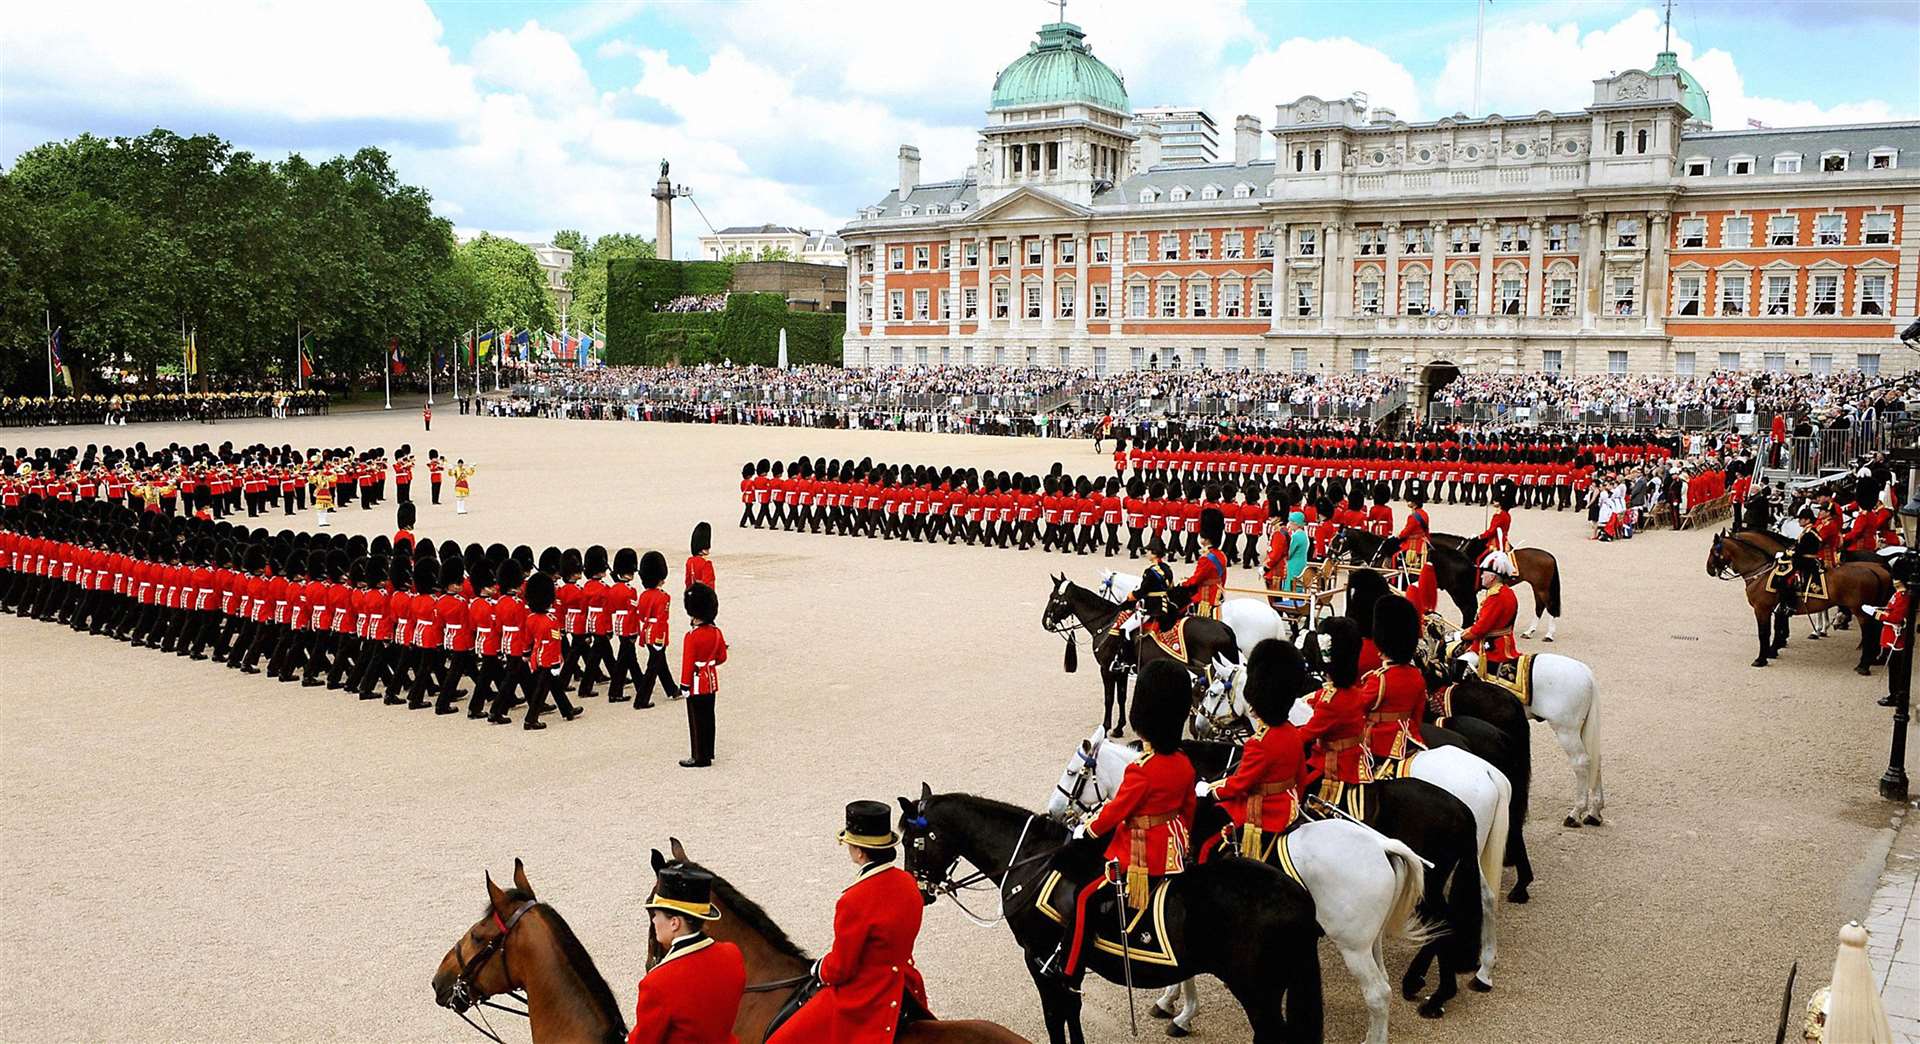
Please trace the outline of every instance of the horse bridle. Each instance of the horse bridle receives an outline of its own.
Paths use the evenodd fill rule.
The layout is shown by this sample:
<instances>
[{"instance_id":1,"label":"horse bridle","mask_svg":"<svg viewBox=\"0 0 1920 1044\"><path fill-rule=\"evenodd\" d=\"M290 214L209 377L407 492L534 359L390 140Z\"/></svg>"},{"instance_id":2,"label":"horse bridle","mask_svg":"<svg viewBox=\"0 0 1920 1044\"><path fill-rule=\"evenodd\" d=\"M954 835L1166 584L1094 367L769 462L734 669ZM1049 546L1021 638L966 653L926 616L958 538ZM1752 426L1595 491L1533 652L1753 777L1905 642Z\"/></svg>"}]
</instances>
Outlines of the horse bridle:
<instances>
[{"instance_id":1,"label":"horse bridle","mask_svg":"<svg viewBox=\"0 0 1920 1044\"><path fill-rule=\"evenodd\" d=\"M973 912L958 895L960 891L972 888L990 877L989 871L978 869L956 881L953 875L961 857L957 852L936 878L923 866L910 871L912 877L927 893L936 897L943 895L952 900L965 916L977 925L985 927L1006 919L1007 884L1015 870L1042 860L1051 859L1062 846L1057 846L1021 857L1020 853L1032 824L1039 816L1029 814L996 889L1002 910L997 917L983 917ZM905 826L927 832L911 842L912 848L924 852L925 841L934 837L931 826L922 809L916 809L913 816L905 820ZM1015 886L1013 891L1016 895L1023 886Z\"/></svg>"},{"instance_id":2,"label":"horse bridle","mask_svg":"<svg viewBox=\"0 0 1920 1044\"><path fill-rule=\"evenodd\" d=\"M1763 560L1761 564L1751 571L1743 573L1733 568L1730 556L1721 554L1720 549L1723 543L1729 539L1726 535L1716 534L1712 548L1713 555L1720 560L1720 565L1711 575L1716 579L1724 581L1735 580L1745 583L1773 568L1773 562Z\"/></svg>"},{"instance_id":3,"label":"horse bridle","mask_svg":"<svg viewBox=\"0 0 1920 1044\"><path fill-rule=\"evenodd\" d=\"M1097 776L1097 755L1082 750L1075 753L1081 762L1072 791L1056 783L1056 791L1066 799L1083 816L1094 811L1107 800L1103 792ZM1095 803L1089 806L1081 797L1090 781L1094 789Z\"/></svg>"},{"instance_id":4,"label":"horse bridle","mask_svg":"<svg viewBox=\"0 0 1920 1044\"><path fill-rule=\"evenodd\" d=\"M526 900L503 920L496 910L489 909L489 914L500 930L498 934L479 946L471 956L463 958L460 971L453 984L448 999L450 1009L477 1032L499 1044L505 1044L489 1024L484 1026L468 1017L465 1010L488 1007L525 1018L528 1014L526 995L517 987L513 987L503 996L519 1002L520 1007L516 1008L496 1002L490 995L480 993L476 984L477 976L496 953L500 956L503 977L511 986L512 980L507 960L506 944L511 931L528 912L542 904L537 900ZM464 935L454 948L457 955L465 940ZM485 1014L479 1012L482 1022L486 1022Z\"/></svg>"}]
</instances>

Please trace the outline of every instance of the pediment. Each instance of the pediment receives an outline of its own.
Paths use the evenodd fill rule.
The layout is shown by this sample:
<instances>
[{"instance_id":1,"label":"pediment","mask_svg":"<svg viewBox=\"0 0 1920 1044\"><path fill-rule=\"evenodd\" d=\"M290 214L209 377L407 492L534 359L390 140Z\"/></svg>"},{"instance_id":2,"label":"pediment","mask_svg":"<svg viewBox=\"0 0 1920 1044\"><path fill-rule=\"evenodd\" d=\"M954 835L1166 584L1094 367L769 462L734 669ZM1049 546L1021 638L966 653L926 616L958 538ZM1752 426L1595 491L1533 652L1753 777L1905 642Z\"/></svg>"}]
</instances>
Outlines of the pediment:
<instances>
[{"instance_id":1,"label":"pediment","mask_svg":"<svg viewBox=\"0 0 1920 1044\"><path fill-rule=\"evenodd\" d=\"M1007 221L1030 220L1083 219L1091 216L1091 209L1077 205L1046 192L1026 187L1022 187L995 201L972 211L967 224L973 225Z\"/></svg>"}]
</instances>

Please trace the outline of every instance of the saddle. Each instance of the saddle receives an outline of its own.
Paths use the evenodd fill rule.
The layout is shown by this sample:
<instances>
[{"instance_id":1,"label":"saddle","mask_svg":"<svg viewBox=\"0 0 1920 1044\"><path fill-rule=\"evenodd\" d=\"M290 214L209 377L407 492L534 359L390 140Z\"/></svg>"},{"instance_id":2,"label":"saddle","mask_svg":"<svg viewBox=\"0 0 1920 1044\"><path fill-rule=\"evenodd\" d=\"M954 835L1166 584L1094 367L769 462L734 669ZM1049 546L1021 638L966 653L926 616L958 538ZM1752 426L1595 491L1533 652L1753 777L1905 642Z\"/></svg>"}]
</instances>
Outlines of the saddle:
<instances>
[{"instance_id":1,"label":"saddle","mask_svg":"<svg viewBox=\"0 0 1920 1044\"><path fill-rule=\"evenodd\" d=\"M1527 653L1519 655L1518 659L1499 664L1491 664L1483 657L1477 658L1477 675L1480 680L1509 692L1524 706L1530 706L1532 695L1532 667L1536 654Z\"/></svg>"},{"instance_id":2,"label":"saddle","mask_svg":"<svg viewBox=\"0 0 1920 1044\"><path fill-rule=\"evenodd\" d=\"M1411 778L1410 771L1412 763L1417 754L1421 752L1421 748L1411 747L1398 757L1373 758L1370 772L1374 782Z\"/></svg>"},{"instance_id":3,"label":"saddle","mask_svg":"<svg viewBox=\"0 0 1920 1044\"><path fill-rule=\"evenodd\" d=\"M1185 634L1188 618L1183 616L1172 629L1151 628L1143 628L1144 633L1148 634L1161 649L1174 658L1183 661L1187 659Z\"/></svg>"},{"instance_id":4,"label":"saddle","mask_svg":"<svg viewBox=\"0 0 1920 1044\"><path fill-rule=\"evenodd\" d=\"M1368 821L1372 803L1368 784L1349 784L1324 776L1310 793L1355 819L1364 823ZM1338 818L1324 807L1310 800L1303 800L1301 806L1301 819L1315 821Z\"/></svg>"},{"instance_id":5,"label":"saddle","mask_svg":"<svg viewBox=\"0 0 1920 1044\"><path fill-rule=\"evenodd\" d=\"M1149 896L1142 908L1126 910L1126 943L1124 949L1119 939L1118 929L1120 914L1116 913L1117 889L1102 874L1084 887L1101 889L1088 907L1085 924L1086 938L1097 951L1116 957L1126 956L1135 962L1177 968L1176 940L1170 937L1165 910L1167 890L1171 875L1152 879ZM1036 894L1035 907L1041 914L1057 924L1063 924L1073 916L1077 887L1058 870L1050 870L1042 880Z\"/></svg>"},{"instance_id":6,"label":"saddle","mask_svg":"<svg viewBox=\"0 0 1920 1044\"><path fill-rule=\"evenodd\" d=\"M808 981L794 989L787 1000L768 1023L762 1034L762 1040L768 1040L803 1007L824 989L824 985L816 975L808 977ZM896 1027L896 1031L913 1022L932 1020L936 1018L915 1000L910 992L903 990L900 1002L900 1013Z\"/></svg>"},{"instance_id":7,"label":"saddle","mask_svg":"<svg viewBox=\"0 0 1920 1044\"><path fill-rule=\"evenodd\" d=\"M1790 582L1793 586L1793 591L1801 601L1828 598L1827 565L1816 562L1812 571L1801 576L1790 560L1781 563L1774 568L1768 580L1767 589L1776 595L1784 592Z\"/></svg>"}]
</instances>

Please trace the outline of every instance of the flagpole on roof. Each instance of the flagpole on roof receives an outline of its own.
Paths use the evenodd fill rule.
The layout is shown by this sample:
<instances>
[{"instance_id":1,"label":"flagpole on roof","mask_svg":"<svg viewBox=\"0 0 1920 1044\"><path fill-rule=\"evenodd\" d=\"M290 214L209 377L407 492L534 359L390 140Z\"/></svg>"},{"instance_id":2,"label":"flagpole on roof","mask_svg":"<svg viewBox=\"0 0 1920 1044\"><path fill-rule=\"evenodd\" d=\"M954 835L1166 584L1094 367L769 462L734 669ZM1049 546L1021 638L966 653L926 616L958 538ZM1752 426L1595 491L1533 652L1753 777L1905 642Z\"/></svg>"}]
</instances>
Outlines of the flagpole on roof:
<instances>
[{"instance_id":1,"label":"flagpole on roof","mask_svg":"<svg viewBox=\"0 0 1920 1044\"><path fill-rule=\"evenodd\" d=\"M1482 77L1484 44L1485 10L1487 0L1476 0L1477 12L1477 23L1474 68L1474 82L1472 116L1476 118L1481 115Z\"/></svg>"}]
</instances>

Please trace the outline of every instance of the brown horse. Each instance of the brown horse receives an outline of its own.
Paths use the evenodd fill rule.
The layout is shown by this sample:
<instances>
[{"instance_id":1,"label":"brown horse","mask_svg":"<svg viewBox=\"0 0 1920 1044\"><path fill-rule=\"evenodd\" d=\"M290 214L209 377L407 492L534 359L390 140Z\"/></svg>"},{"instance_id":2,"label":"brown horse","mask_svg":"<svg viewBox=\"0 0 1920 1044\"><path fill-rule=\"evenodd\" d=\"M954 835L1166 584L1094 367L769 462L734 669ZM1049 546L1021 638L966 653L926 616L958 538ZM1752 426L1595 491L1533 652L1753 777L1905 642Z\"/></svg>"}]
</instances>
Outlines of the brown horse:
<instances>
[{"instance_id":1,"label":"brown horse","mask_svg":"<svg viewBox=\"0 0 1920 1044\"><path fill-rule=\"evenodd\" d=\"M1532 547L1518 547L1508 554L1520 581L1530 585L1534 595L1536 621L1521 636L1530 638L1543 620L1547 628L1544 641L1553 642L1561 612L1561 581L1556 558L1551 552ZM1468 538L1450 534L1435 533L1432 538L1435 543L1446 545L1476 561L1485 550L1485 541L1479 537Z\"/></svg>"},{"instance_id":2,"label":"brown horse","mask_svg":"<svg viewBox=\"0 0 1920 1044\"><path fill-rule=\"evenodd\" d=\"M486 876L488 903L480 918L452 945L431 979L436 1001L476 1027L466 1012L483 1006L529 1018L532 1041L624 1043L628 1032L618 1002L582 944L556 910L537 899L519 859L515 860L512 890L502 890ZM497 997L524 1000L524 1012L493 1000Z\"/></svg>"},{"instance_id":3,"label":"brown horse","mask_svg":"<svg viewBox=\"0 0 1920 1044\"><path fill-rule=\"evenodd\" d=\"M1715 535L1706 560L1706 573L1718 579L1741 579L1756 619L1760 651L1751 666L1764 668L1786 643L1786 619L1781 593L1772 590L1777 550L1774 542L1746 532L1731 534L1723 531ZM1886 604L1892 596L1891 577L1886 567L1876 562L1844 562L1825 571L1826 598L1804 597L1793 612L1800 615L1818 616L1835 607L1844 608L1860 622L1860 654L1854 672L1866 676L1877 653L1877 628L1862 606Z\"/></svg>"},{"instance_id":4,"label":"brown horse","mask_svg":"<svg viewBox=\"0 0 1920 1044\"><path fill-rule=\"evenodd\" d=\"M739 946L745 963L748 983L733 1029L740 1044L763 1044L768 1026L796 992L811 981L811 960L771 919L763 909L715 874L712 899L722 916L702 926L709 937ZM974 1020L926 1020L908 1023L895 1038L901 1044L1030 1044L1027 1039L994 1023ZM689 859L679 839L670 839L671 864L655 849L651 858L656 876L666 865L683 865L703 869ZM657 941L650 938L649 965L662 956Z\"/></svg>"}]
</instances>

